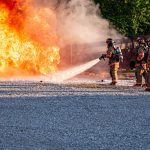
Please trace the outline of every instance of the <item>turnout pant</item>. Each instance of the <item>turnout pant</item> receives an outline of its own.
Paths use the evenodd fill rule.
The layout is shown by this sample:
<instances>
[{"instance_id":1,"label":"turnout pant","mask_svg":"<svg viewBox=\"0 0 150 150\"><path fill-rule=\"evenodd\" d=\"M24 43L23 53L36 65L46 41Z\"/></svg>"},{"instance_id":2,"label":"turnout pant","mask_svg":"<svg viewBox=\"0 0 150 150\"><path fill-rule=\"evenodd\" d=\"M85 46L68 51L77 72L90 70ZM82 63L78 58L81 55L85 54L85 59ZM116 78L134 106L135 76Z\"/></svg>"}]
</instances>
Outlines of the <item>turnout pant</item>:
<instances>
[{"instance_id":1,"label":"turnout pant","mask_svg":"<svg viewBox=\"0 0 150 150\"><path fill-rule=\"evenodd\" d=\"M137 67L136 68L135 72L136 82L137 85L142 85L142 78L143 76L145 80L145 84L147 84L147 71L145 67L144 68L141 66L139 66Z\"/></svg>"},{"instance_id":2,"label":"turnout pant","mask_svg":"<svg viewBox=\"0 0 150 150\"><path fill-rule=\"evenodd\" d=\"M112 79L112 82L115 83L116 83L118 79L118 75L119 63L115 63L117 64L110 65L110 75Z\"/></svg>"}]
</instances>

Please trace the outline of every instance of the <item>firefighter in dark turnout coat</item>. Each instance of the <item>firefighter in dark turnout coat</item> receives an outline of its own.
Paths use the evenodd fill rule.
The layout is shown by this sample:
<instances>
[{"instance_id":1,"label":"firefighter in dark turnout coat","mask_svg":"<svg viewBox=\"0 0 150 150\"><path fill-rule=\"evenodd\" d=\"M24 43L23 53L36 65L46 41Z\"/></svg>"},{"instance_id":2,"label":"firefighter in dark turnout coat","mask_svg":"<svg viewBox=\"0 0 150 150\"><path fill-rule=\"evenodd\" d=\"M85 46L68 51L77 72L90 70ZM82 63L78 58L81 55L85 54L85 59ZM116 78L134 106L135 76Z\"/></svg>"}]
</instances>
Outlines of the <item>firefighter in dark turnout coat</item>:
<instances>
[{"instance_id":1,"label":"firefighter in dark turnout coat","mask_svg":"<svg viewBox=\"0 0 150 150\"><path fill-rule=\"evenodd\" d=\"M137 41L139 45L136 47L136 52L138 53L136 53L135 68L135 72L136 82L135 86L142 86L142 77L144 77L145 81L145 86L147 83L147 66L148 52L147 47L146 47L144 39L138 39Z\"/></svg>"}]
</instances>

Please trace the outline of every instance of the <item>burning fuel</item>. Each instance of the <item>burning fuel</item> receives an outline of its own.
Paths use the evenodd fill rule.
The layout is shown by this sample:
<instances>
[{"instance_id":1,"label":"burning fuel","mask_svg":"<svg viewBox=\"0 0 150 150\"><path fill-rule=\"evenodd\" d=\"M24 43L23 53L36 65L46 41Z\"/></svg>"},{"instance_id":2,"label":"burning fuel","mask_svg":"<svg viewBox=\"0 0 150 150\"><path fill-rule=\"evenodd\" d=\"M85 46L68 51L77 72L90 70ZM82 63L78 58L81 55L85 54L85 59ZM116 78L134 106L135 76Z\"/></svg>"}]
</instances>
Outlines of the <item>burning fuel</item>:
<instances>
[{"instance_id":1,"label":"burning fuel","mask_svg":"<svg viewBox=\"0 0 150 150\"><path fill-rule=\"evenodd\" d=\"M56 83L62 82L75 76L83 72L97 64L99 61L99 59L95 59L91 61L86 63L79 66L77 66L73 68L63 71L56 73L52 75L46 76L47 79L48 77L50 81Z\"/></svg>"},{"instance_id":2,"label":"burning fuel","mask_svg":"<svg viewBox=\"0 0 150 150\"><path fill-rule=\"evenodd\" d=\"M55 1L51 0L0 0L0 77L27 76L31 76L45 74L43 75L54 73L58 70L58 66L60 63L60 46L64 47L71 44L79 44L90 42L94 42L98 40L103 40L107 38L109 33L115 36L119 36L115 33L113 34L109 28L109 23L101 18L99 14L99 8L95 5L93 1L89 0L72 0L67 3L63 3L59 4L59 7L52 8L52 3L56 4ZM68 74L66 78L76 75L76 71ZM83 49L75 49L78 53ZM77 75L81 71L77 70ZM89 52L93 53L92 48ZM63 81L65 77L61 77ZM104 30L104 26L106 27Z\"/></svg>"},{"instance_id":3,"label":"burning fuel","mask_svg":"<svg viewBox=\"0 0 150 150\"><path fill-rule=\"evenodd\" d=\"M57 36L55 32L54 27L56 23L56 16L54 12L49 8L43 7L39 9L34 7L30 4L32 0L11 0L7 1L3 0L0 3L0 76L9 76L21 74L26 75L33 75L44 74L52 72L55 72L60 61L59 51L59 47L57 45Z\"/></svg>"}]
</instances>

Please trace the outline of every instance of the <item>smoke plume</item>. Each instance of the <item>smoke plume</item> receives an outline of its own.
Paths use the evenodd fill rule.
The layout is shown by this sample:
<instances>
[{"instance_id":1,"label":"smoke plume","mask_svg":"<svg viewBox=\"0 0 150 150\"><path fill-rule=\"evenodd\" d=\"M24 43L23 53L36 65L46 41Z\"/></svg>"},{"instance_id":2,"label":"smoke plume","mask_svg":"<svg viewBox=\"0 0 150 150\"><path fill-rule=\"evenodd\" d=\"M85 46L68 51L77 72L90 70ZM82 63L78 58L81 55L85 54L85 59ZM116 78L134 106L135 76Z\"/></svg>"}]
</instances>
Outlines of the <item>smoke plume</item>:
<instances>
[{"instance_id":1,"label":"smoke plume","mask_svg":"<svg viewBox=\"0 0 150 150\"><path fill-rule=\"evenodd\" d=\"M63 43L90 43L98 41L105 41L105 39L109 37L116 38L121 37L114 29L110 28L109 22L101 17L99 6L94 4L95 3L91 0L72 0L67 3L62 3L58 9L59 11L57 12L58 22L58 34L59 34L61 38L60 41Z\"/></svg>"},{"instance_id":2,"label":"smoke plume","mask_svg":"<svg viewBox=\"0 0 150 150\"><path fill-rule=\"evenodd\" d=\"M99 7L99 5L97 5L92 1L94 0L34 0L34 4L36 4L40 7L48 7L52 9L55 11L57 20L57 24L56 29L59 36L59 44L65 45L68 44L73 43L71 44L77 43L75 44L84 43L90 43L100 41L104 41L109 37L116 38L120 38L121 36L116 30L111 28L109 22L101 17L101 13Z\"/></svg>"}]
</instances>

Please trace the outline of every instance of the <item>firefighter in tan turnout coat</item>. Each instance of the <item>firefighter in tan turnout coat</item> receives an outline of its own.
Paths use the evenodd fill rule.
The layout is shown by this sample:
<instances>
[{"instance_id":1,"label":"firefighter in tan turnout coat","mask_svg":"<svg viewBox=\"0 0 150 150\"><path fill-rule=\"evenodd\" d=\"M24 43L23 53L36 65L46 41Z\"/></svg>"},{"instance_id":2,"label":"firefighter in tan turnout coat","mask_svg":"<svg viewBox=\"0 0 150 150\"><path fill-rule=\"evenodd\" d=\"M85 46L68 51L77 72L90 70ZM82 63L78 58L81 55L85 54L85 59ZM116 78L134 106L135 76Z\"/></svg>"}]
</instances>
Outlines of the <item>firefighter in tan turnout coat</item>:
<instances>
[{"instance_id":1,"label":"firefighter in tan turnout coat","mask_svg":"<svg viewBox=\"0 0 150 150\"><path fill-rule=\"evenodd\" d=\"M123 56L120 48L119 47L115 47L114 43L116 43L110 38L109 37L106 41L107 46L107 50L106 54L102 54L100 58L99 57L100 61L102 59L108 58L109 60L110 71L110 75L112 79L111 85L116 85L118 78L118 72L120 61L123 61Z\"/></svg>"}]
</instances>

